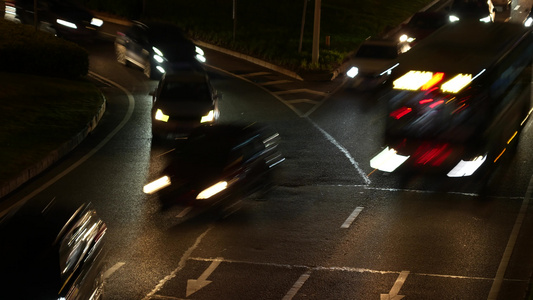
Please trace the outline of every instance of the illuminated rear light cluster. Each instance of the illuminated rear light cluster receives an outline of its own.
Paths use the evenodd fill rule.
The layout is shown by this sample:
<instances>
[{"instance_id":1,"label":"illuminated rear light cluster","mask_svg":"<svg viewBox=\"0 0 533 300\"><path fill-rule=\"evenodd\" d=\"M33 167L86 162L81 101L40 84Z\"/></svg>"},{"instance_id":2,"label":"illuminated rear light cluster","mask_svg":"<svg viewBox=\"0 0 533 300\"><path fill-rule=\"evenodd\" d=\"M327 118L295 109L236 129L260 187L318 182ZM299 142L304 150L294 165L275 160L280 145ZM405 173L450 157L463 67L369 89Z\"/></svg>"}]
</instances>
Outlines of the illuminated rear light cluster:
<instances>
[{"instance_id":1,"label":"illuminated rear light cluster","mask_svg":"<svg viewBox=\"0 0 533 300\"><path fill-rule=\"evenodd\" d=\"M393 82L393 88L399 90L417 91L420 90L425 91L437 86L441 82L443 81L445 74L441 72L417 71L410 71L405 74ZM471 74L458 74L444 83L440 86L441 92L450 93L457 93L470 84L473 79Z\"/></svg>"},{"instance_id":2,"label":"illuminated rear light cluster","mask_svg":"<svg viewBox=\"0 0 533 300\"><path fill-rule=\"evenodd\" d=\"M423 144L416 150L413 156L416 164L425 165L436 166L440 166L448 157L452 153L452 149L450 148L448 144L437 145L433 145Z\"/></svg>"}]
</instances>

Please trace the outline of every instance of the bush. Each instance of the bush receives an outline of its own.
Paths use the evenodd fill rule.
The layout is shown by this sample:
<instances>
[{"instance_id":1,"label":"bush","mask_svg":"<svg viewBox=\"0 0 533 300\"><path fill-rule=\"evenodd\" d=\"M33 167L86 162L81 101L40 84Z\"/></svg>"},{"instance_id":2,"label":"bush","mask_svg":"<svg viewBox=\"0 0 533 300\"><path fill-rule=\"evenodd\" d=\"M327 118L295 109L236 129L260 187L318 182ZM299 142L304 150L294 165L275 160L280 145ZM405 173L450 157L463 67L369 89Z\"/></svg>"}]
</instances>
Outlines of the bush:
<instances>
[{"instance_id":1,"label":"bush","mask_svg":"<svg viewBox=\"0 0 533 300\"><path fill-rule=\"evenodd\" d=\"M76 78L88 74L89 60L87 51L76 44L53 36L48 33L36 30L34 27L26 25L16 24L6 20L0 19L0 71L30 74L45 76L68 78Z\"/></svg>"}]
</instances>

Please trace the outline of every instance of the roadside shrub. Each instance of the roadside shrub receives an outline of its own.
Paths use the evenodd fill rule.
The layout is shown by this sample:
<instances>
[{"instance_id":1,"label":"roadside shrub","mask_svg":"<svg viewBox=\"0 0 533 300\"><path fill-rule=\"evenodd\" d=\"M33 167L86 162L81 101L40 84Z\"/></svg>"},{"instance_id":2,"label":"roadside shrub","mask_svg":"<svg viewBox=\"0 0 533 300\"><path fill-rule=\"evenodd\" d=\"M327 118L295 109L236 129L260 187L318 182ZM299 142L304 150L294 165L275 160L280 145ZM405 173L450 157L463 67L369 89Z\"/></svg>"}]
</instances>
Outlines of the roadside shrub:
<instances>
[{"instance_id":1,"label":"roadside shrub","mask_svg":"<svg viewBox=\"0 0 533 300\"><path fill-rule=\"evenodd\" d=\"M45 76L68 78L76 78L88 74L89 60L87 51L76 44L53 36L48 33L42 32L37 30L31 26L12 23L12 22L0 19L0 71L31 74Z\"/></svg>"}]
</instances>

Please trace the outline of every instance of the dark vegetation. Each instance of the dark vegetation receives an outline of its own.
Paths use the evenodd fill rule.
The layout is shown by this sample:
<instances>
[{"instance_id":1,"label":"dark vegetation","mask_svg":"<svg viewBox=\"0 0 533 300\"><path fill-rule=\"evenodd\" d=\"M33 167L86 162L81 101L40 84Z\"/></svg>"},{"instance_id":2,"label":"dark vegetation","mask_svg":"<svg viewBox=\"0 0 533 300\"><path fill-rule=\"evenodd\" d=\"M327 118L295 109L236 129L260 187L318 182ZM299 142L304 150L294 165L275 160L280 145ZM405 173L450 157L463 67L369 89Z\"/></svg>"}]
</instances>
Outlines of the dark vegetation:
<instances>
[{"instance_id":1,"label":"dark vegetation","mask_svg":"<svg viewBox=\"0 0 533 300\"><path fill-rule=\"evenodd\" d=\"M12 72L54 77L71 78L76 78L88 74L89 61L87 51L76 44L53 36L48 33L36 30L33 26L16 24L12 22L0 18L0 71L5 72Z\"/></svg>"},{"instance_id":2,"label":"dark vegetation","mask_svg":"<svg viewBox=\"0 0 533 300\"><path fill-rule=\"evenodd\" d=\"M131 19L157 19L174 22L183 28L191 37L243 53L298 71L307 70L330 70L339 64L347 54L355 49L364 40L370 36L378 36L403 22L414 13L432 1L428 0L323 0L321 8L320 47L319 64L311 64L315 1L303 0L235 0L235 19L233 19L233 0L197 0L193 1L183 0L116 0L112 1L102 0L76 0L82 4L94 10L110 13ZM299 50L302 22L305 18L301 52ZM326 44L326 37L329 37L330 45ZM304 3L306 8L304 17Z\"/></svg>"}]
</instances>

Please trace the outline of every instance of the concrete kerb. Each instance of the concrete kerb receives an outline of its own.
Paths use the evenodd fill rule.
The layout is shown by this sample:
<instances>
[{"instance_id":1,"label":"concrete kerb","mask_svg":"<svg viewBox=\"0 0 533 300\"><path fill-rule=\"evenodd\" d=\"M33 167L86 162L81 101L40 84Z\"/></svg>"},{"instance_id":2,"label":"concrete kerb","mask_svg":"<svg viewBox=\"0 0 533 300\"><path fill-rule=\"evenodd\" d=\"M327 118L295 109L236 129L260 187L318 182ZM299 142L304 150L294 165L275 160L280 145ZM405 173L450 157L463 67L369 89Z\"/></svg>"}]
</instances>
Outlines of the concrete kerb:
<instances>
[{"instance_id":1,"label":"concrete kerb","mask_svg":"<svg viewBox=\"0 0 533 300\"><path fill-rule=\"evenodd\" d=\"M19 175L0 186L0 199L14 191L22 185L41 173L72 151L76 147L92 132L102 118L106 108L106 98L102 95L104 101L95 115L80 132L60 146L58 149L52 151L43 159L34 165L29 167L20 173Z\"/></svg>"}]
</instances>

